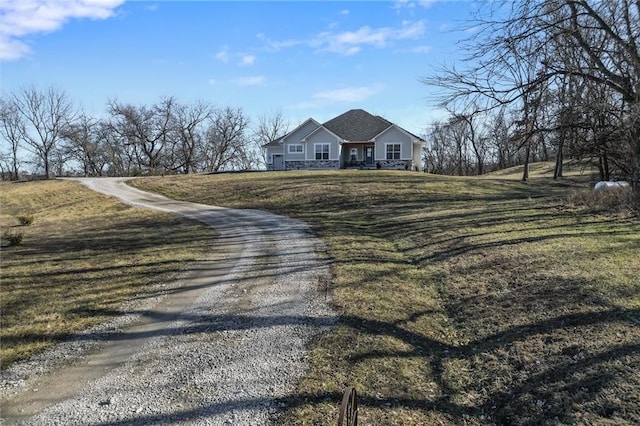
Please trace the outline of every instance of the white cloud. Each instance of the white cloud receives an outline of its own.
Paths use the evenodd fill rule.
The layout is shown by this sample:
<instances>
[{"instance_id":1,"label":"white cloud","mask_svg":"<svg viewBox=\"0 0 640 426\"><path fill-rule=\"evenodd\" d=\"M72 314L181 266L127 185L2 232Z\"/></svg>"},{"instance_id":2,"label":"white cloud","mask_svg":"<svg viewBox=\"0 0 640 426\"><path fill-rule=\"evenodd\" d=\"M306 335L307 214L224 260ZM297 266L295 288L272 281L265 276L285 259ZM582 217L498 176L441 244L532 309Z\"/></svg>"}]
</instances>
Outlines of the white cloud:
<instances>
[{"instance_id":1,"label":"white cloud","mask_svg":"<svg viewBox=\"0 0 640 426\"><path fill-rule=\"evenodd\" d=\"M390 43L396 40L414 39L419 37L425 33L425 25L424 21L420 21L413 23L405 21L400 28L392 28L388 27L374 28L367 26L362 27L355 31L350 31L338 33L320 33L313 43L321 50L324 50L345 55L352 55L357 53L361 50L363 46L372 46L378 48L386 47Z\"/></svg>"},{"instance_id":2,"label":"white cloud","mask_svg":"<svg viewBox=\"0 0 640 426\"><path fill-rule=\"evenodd\" d=\"M296 40L292 39L281 41L276 41L269 39L264 33L260 33L255 36L260 40L263 41L266 45L267 50L272 51L279 51L286 48L302 45L308 45L310 41L304 40Z\"/></svg>"},{"instance_id":3,"label":"white cloud","mask_svg":"<svg viewBox=\"0 0 640 426\"><path fill-rule=\"evenodd\" d=\"M397 28L388 27L374 28L368 26L364 26L354 31L347 31L341 32L327 31L317 34L311 38L306 40L296 40L274 41L261 34L257 36L267 44L268 49L275 51L301 45L306 45L321 51L326 51L348 56L354 55L360 52L364 46L371 46L377 48L384 48L393 42L398 40L415 39L424 35L426 28L425 22L421 20L416 22L404 21L401 27Z\"/></svg>"},{"instance_id":4,"label":"white cloud","mask_svg":"<svg viewBox=\"0 0 640 426\"><path fill-rule=\"evenodd\" d=\"M378 84L371 86L367 86L344 88L332 90L316 92L311 97L317 101L324 102L335 102L344 103L361 102L382 91L384 86Z\"/></svg>"},{"instance_id":5,"label":"white cloud","mask_svg":"<svg viewBox=\"0 0 640 426\"><path fill-rule=\"evenodd\" d=\"M209 79L208 84L211 85L216 85L217 83L218 82L214 79Z\"/></svg>"},{"instance_id":6,"label":"white cloud","mask_svg":"<svg viewBox=\"0 0 640 426\"><path fill-rule=\"evenodd\" d=\"M396 0L394 4L393 9L399 10L404 9L414 9L418 5L424 8L428 8L432 6L437 0L420 0L416 1L402 0Z\"/></svg>"},{"instance_id":7,"label":"white cloud","mask_svg":"<svg viewBox=\"0 0 640 426\"><path fill-rule=\"evenodd\" d=\"M228 46L224 46L221 50L216 53L215 58L225 63L229 61L229 50Z\"/></svg>"},{"instance_id":8,"label":"white cloud","mask_svg":"<svg viewBox=\"0 0 640 426\"><path fill-rule=\"evenodd\" d=\"M10 38L2 34L0 37L0 60L7 61L16 60L31 53L31 48L25 43L16 39Z\"/></svg>"},{"instance_id":9,"label":"white cloud","mask_svg":"<svg viewBox=\"0 0 640 426\"><path fill-rule=\"evenodd\" d=\"M410 48L405 48L397 50L397 52L402 53L414 53L423 54L430 53L432 50L432 46L424 45L420 45L422 46L417 46Z\"/></svg>"},{"instance_id":10,"label":"white cloud","mask_svg":"<svg viewBox=\"0 0 640 426\"><path fill-rule=\"evenodd\" d=\"M51 32L61 29L65 23L72 19L106 19L114 15L118 6L122 4L125 0L3 0L0 4L0 12L2 19L2 35L0 39L0 60L16 60L30 53L31 49L22 38L34 34Z\"/></svg>"},{"instance_id":11,"label":"white cloud","mask_svg":"<svg viewBox=\"0 0 640 426\"><path fill-rule=\"evenodd\" d=\"M393 7L394 9L398 10L406 8L414 8L415 6L415 2L410 1L406 0L396 0Z\"/></svg>"},{"instance_id":12,"label":"white cloud","mask_svg":"<svg viewBox=\"0 0 640 426\"><path fill-rule=\"evenodd\" d=\"M350 11L347 9L345 9L341 11L340 14L344 16L346 16L350 14Z\"/></svg>"},{"instance_id":13,"label":"white cloud","mask_svg":"<svg viewBox=\"0 0 640 426\"><path fill-rule=\"evenodd\" d=\"M234 83L239 86L245 87L252 86L258 86L263 84L267 81L265 76L248 76L246 77L241 77L234 80Z\"/></svg>"},{"instance_id":14,"label":"white cloud","mask_svg":"<svg viewBox=\"0 0 640 426\"><path fill-rule=\"evenodd\" d=\"M257 58L253 55L243 55L240 62L240 65L245 66L249 66L253 65L256 59Z\"/></svg>"},{"instance_id":15,"label":"white cloud","mask_svg":"<svg viewBox=\"0 0 640 426\"><path fill-rule=\"evenodd\" d=\"M249 66L253 65L256 59L255 55L243 55L231 52L228 45L225 45L213 56L218 60L224 63L228 63L232 58L239 58L237 64L241 66Z\"/></svg>"}]
</instances>

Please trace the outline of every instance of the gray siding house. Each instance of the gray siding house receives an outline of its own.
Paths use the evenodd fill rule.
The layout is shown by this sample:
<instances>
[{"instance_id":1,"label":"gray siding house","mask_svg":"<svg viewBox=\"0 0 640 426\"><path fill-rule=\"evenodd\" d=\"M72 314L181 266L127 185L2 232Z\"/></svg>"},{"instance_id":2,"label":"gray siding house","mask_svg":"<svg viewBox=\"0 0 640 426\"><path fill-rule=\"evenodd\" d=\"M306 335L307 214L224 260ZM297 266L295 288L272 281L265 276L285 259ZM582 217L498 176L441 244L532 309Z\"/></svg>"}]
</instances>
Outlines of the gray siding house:
<instances>
[{"instance_id":1,"label":"gray siding house","mask_svg":"<svg viewBox=\"0 0 640 426\"><path fill-rule=\"evenodd\" d=\"M322 124L310 118L289 133L265 145L268 170L327 169L352 168L375 168L413 170L422 168L421 159L421 151L425 143L423 139L409 132L379 116L373 115L361 109L352 109Z\"/></svg>"}]
</instances>

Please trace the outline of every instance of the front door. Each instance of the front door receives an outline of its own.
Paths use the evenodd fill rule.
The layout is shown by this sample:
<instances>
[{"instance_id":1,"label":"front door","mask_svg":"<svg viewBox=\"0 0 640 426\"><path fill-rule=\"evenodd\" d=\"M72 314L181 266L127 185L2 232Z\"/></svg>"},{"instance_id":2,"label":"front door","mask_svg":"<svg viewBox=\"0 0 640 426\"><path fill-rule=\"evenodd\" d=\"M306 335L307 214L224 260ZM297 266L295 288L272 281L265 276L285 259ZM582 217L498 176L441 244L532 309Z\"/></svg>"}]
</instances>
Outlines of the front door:
<instances>
[{"instance_id":1,"label":"front door","mask_svg":"<svg viewBox=\"0 0 640 426\"><path fill-rule=\"evenodd\" d=\"M365 164L368 166L372 166L374 162L374 147L372 146L367 146L365 149Z\"/></svg>"},{"instance_id":2,"label":"front door","mask_svg":"<svg viewBox=\"0 0 640 426\"><path fill-rule=\"evenodd\" d=\"M273 157L273 170L284 170L284 160L283 155L279 154L274 154Z\"/></svg>"}]
</instances>

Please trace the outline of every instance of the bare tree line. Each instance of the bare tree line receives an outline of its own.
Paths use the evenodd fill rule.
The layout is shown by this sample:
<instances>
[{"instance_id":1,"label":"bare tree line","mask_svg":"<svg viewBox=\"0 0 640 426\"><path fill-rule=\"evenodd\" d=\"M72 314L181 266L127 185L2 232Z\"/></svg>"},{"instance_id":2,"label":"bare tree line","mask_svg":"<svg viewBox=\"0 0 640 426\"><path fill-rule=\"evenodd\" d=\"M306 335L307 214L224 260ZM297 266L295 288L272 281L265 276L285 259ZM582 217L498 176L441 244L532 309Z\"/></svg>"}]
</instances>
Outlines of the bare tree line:
<instances>
[{"instance_id":1,"label":"bare tree line","mask_svg":"<svg viewBox=\"0 0 640 426\"><path fill-rule=\"evenodd\" d=\"M448 118L433 125L429 132L424 158L428 170L438 173L467 175L524 164L523 180L528 180L528 164L532 161L556 161L555 176L561 177L563 160L567 158L590 159L599 167L602 180L615 176L625 177L637 183L640 178L640 52L638 48L640 37L640 3L636 0L523 0L516 2L497 2L485 5L493 8L469 24L476 33L462 46L467 54L464 69L445 66L423 79L423 83L442 89L436 101L450 113Z\"/></svg>"},{"instance_id":2,"label":"bare tree line","mask_svg":"<svg viewBox=\"0 0 640 426\"><path fill-rule=\"evenodd\" d=\"M195 173L258 169L264 166L263 145L287 132L288 124L279 111L259 116L256 125L252 127L250 119L241 108L217 107L210 103L202 101L186 104L173 97L162 98L150 105L139 105L113 100L107 102L106 118L97 118L76 110L65 91L53 87L42 89L33 86L23 88L0 99L0 136L3 142L3 148L0 154L0 171L5 179L18 179L26 164L25 152L30 154L31 168L41 171L45 176L62 175L71 171L87 176L123 176Z\"/></svg>"},{"instance_id":3,"label":"bare tree line","mask_svg":"<svg viewBox=\"0 0 640 426\"><path fill-rule=\"evenodd\" d=\"M475 34L461 46L467 54L462 67L443 67L424 79L425 84L439 88L441 94L435 101L449 112L448 118L433 124L429 130L423 158L427 171L445 174L471 175L524 164L523 180L528 180L528 164L533 161L556 161L555 176L561 178L563 159L589 159L599 167L601 178L624 177L638 183L640 175L640 2L636 0L522 0L485 3L489 10L468 24ZM84 175L122 175L209 172L258 168L265 163L261 146L286 133L287 124L280 113L259 117L253 128L243 109L219 108L207 102L185 104L172 97L162 99L151 105L135 105L112 100L107 103L107 119L98 119L75 111L66 93L52 88L43 90L31 86L0 100L0 135L4 141L0 163L4 175L16 176L24 160L19 155L22 149L30 152L46 175L59 174L70 164L78 164Z\"/></svg>"}]
</instances>

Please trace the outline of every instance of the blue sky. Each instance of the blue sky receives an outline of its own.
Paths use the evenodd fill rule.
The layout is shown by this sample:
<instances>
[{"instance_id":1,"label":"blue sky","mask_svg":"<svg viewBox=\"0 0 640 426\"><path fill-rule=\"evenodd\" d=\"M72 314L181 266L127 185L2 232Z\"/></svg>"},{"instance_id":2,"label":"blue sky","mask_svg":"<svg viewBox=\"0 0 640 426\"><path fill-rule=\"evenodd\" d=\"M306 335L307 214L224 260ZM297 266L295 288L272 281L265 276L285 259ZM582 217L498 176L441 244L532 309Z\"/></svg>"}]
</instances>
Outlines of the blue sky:
<instances>
[{"instance_id":1,"label":"blue sky","mask_svg":"<svg viewBox=\"0 0 640 426\"><path fill-rule=\"evenodd\" d=\"M252 118L274 111L281 111L293 127L310 116L322 122L353 108L360 108L381 115L415 133L423 133L430 122L442 115L427 99L433 91L418 80L441 62L451 63L458 58L459 48L455 42L468 35L454 30L484 3L467 1L325 1L321 2L293 1L232 1L14 0L2 0L0 29L1 87L3 95L26 85L41 87L56 86L66 91L74 102L90 114L103 115L109 98L136 104L150 104L165 96L173 96L186 103L202 99L221 107L240 107Z\"/></svg>"}]
</instances>

